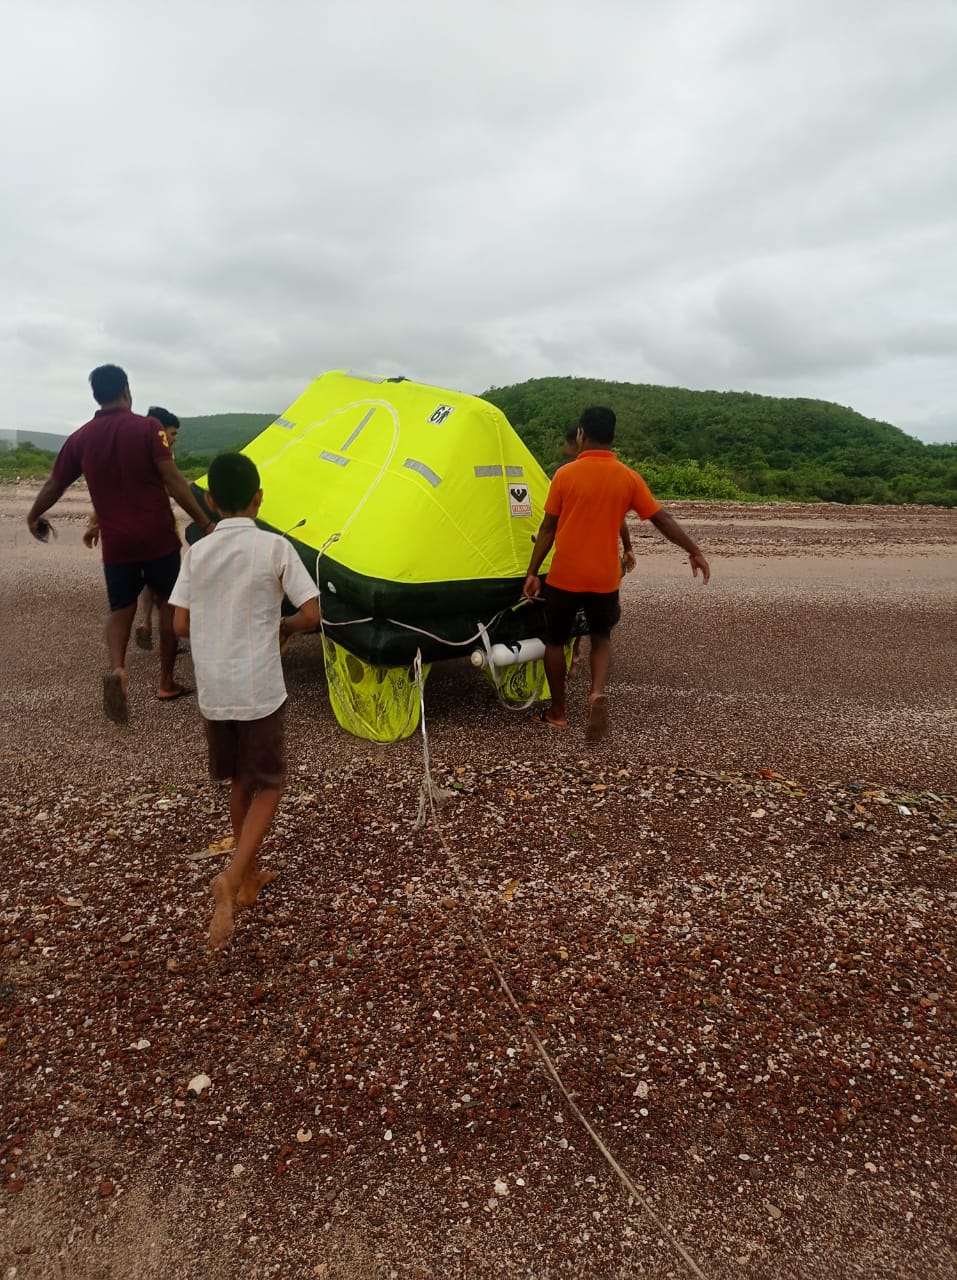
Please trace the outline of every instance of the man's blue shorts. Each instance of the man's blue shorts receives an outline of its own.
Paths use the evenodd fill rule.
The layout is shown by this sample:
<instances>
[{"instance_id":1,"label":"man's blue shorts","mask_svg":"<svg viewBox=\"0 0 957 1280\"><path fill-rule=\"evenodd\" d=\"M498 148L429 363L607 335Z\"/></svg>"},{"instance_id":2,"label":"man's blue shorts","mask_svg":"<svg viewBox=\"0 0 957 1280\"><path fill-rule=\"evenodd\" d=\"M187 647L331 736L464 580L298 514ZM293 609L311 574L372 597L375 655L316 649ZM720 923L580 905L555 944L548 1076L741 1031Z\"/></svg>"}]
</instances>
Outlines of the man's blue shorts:
<instances>
[{"instance_id":1,"label":"man's blue shorts","mask_svg":"<svg viewBox=\"0 0 957 1280\"><path fill-rule=\"evenodd\" d=\"M166 602L173 590L180 569L180 549L177 549L160 558L121 564L104 564L104 574L111 613L133 606L145 586L151 588L158 601Z\"/></svg>"}]
</instances>

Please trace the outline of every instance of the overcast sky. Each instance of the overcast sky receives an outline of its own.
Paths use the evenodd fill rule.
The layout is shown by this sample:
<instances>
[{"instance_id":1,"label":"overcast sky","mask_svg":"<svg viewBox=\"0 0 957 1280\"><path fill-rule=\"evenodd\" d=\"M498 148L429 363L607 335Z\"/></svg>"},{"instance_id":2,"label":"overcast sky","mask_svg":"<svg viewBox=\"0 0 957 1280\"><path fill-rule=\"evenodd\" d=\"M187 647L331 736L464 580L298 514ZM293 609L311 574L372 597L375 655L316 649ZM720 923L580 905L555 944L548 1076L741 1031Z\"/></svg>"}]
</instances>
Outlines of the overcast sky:
<instances>
[{"instance_id":1,"label":"overcast sky","mask_svg":"<svg viewBox=\"0 0 957 1280\"><path fill-rule=\"evenodd\" d=\"M0 163L0 369L5 395L1 426L64 431L89 417L88 369L109 360L128 369L137 408L158 401L182 414L243 410L281 412L320 371L348 367L473 391L552 374L833 399L927 440L957 440L957 3L952 0L404 0L169 0L152 5L106 0L31 0L0 12Z\"/></svg>"}]
</instances>

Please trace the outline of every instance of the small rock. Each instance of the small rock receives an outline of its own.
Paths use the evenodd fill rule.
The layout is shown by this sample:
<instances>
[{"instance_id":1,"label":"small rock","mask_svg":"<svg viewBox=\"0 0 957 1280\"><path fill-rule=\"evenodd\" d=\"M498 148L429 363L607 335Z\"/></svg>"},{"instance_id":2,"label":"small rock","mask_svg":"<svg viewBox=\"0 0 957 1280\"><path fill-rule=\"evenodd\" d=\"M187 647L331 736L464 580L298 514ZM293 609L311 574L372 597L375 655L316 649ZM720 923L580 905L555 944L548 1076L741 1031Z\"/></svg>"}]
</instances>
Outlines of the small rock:
<instances>
[{"instance_id":1,"label":"small rock","mask_svg":"<svg viewBox=\"0 0 957 1280\"><path fill-rule=\"evenodd\" d=\"M773 1220L779 1220L782 1215L781 1209L774 1205L769 1203L767 1206L769 1214Z\"/></svg>"},{"instance_id":2,"label":"small rock","mask_svg":"<svg viewBox=\"0 0 957 1280\"><path fill-rule=\"evenodd\" d=\"M297 1132L296 1137L297 1141L301 1143L308 1143L312 1138L312 1131L302 1126Z\"/></svg>"},{"instance_id":3,"label":"small rock","mask_svg":"<svg viewBox=\"0 0 957 1280\"><path fill-rule=\"evenodd\" d=\"M495 1181L493 1189L496 1196L503 1197L509 1195L509 1189L507 1184L503 1180L499 1179Z\"/></svg>"},{"instance_id":4,"label":"small rock","mask_svg":"<svg viewBox=\"0 0 957 1280\"><path fill-rule=\"evenodd\" d=\"M192 1078L188 1085L188 1091L198 1097L205 1089L210 1087L212 1082L209 1076L204 1073L200 1073Z\"/></svg>"},{"instance_id":5,"label":"small rock","mask_svg":"<svg viewBox=\"0 0 957 1280\"><path fill-rule=\"evenodd\" d=\"M105 1179L101 1181L99 1188L99 1194L101 1198L109 1198L114 1194L115 1188L114 1183Z\"/></svg>"},{"instance_id":6,"label":"small rock","mask_svg":"<svg viewBox=\"0 0 957 1280\"><path fill-rule=\"evenodd\" d=\"M393 1139L393 1133L391 1129L386 1129L384 1136L384 1140L390 1143Z\"/></svg>"}]
</instances>

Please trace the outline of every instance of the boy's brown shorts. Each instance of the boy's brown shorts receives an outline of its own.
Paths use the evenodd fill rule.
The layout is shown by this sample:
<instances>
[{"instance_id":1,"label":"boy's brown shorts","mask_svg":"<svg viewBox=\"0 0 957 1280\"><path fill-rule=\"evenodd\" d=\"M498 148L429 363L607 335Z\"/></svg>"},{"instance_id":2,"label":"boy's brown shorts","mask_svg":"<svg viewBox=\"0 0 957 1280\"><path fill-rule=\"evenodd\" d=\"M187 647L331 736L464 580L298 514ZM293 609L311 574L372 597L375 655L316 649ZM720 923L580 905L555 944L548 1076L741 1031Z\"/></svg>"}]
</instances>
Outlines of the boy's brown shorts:
<instances>
[{"instance_id":1,"label":"boy's brown shorts","mask_svg":"<svg viewBox=\"0 0 957 1280\"><path fill-rule=\"evenodd\" d=\"M212 721L204 719L209 755L209 774L215 781L238 779L254 790L265 788L281 788L285 784L286 768L284 734L284 717L285 703L267 717L249 721Z\"/></svg>"}]
</instances>

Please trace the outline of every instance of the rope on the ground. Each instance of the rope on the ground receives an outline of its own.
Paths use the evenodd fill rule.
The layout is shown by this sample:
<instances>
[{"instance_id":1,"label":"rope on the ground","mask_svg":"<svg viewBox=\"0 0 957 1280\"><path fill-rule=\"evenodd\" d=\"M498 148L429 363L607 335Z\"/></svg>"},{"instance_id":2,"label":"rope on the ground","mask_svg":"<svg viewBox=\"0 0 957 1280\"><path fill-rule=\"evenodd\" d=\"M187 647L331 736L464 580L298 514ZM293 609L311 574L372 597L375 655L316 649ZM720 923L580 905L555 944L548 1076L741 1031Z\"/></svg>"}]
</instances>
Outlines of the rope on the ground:
<instances>
[{"instance_id":1,"label":"rope on the ground","mask_svg":"<svg viewBox=\"0 0 957 1280\"><path fill-rule=\"evenodd\" d=\"M493 954L476 915L469 905L470 886L439 824L439 810L455 793L437 785L432 778L425 710L424 683L420 651L415 658L414 666L420 701L420 724L422 737L424 777L420 788L418 813L414 825L419 830L431 816L431 827L442 847L464 898L475 934L506 998L532 1043L548 1074L563 1097L576 1120L580 1123L633 1202L639 1204L662 1235L678 1254L690 1272L701 1280L707 1280L704 1273L674 1233L662 1220L609 1149L567 1089L554 1063L528 1017L519 1004L502 969Z\"/></svg>"}]
</instances>

